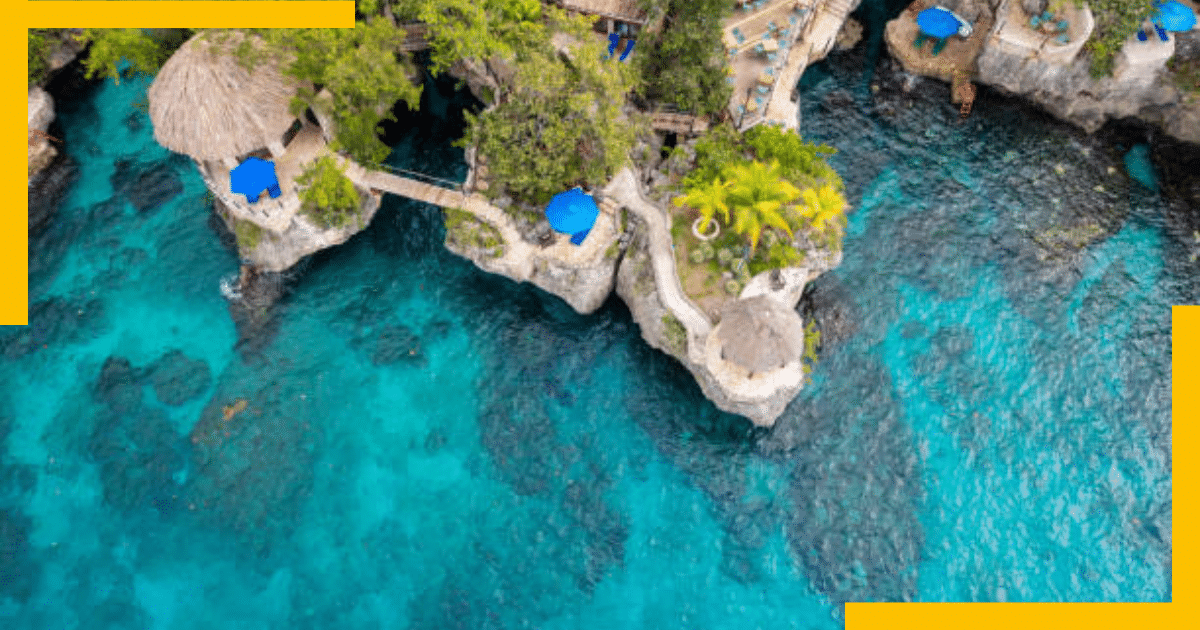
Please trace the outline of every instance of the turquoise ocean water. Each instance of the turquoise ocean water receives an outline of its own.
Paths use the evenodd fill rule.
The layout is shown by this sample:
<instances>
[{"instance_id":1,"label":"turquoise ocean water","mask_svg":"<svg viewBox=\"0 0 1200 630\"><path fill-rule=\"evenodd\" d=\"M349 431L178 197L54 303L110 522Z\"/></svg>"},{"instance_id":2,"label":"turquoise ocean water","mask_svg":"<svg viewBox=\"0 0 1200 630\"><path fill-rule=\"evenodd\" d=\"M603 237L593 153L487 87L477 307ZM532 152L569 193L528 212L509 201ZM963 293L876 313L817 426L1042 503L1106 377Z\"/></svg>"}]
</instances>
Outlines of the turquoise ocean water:
<instances>
[{"instance_id":1,"label":"turquoise ocean water","mask_svg":"<svg viewBox=\"0 0 1200 630\"><path fill-rule=\"evenodd\" d=\"M443 249L439 210L390 196L368 231L306 263L264 327L240 336L218 285L239 263L211 227L202 181L192 165L155 144L148 119L134 108L149 81L111 82L60 108L61 133L80 169L52 227L31 244L31 326L0 331L0 548L0 624L7 628L689 628L836 628L843 601L1162 601L1170 598L1170 304L1195 301L1180 271L1188 253L1163 230L1164 201L1124 173L1122 155L1016 104L986 95L961 125L942 88L926 83L907 95L887 84L873 96L853 54L810 70L803 83L805 136L834 145L853 205L844 265L817 282L801 306L819 322L825 341L813 380L769 432L714 409L680 365L644 345L625 307L615 298L595 315L579 316L557 298L482 272ZM432 116L446 105L435 97L421 114L398 124L392 163L461 180L457 119ZM226 422L222 407L246 399L247 409Z\"/></svg>"}]
</instances>

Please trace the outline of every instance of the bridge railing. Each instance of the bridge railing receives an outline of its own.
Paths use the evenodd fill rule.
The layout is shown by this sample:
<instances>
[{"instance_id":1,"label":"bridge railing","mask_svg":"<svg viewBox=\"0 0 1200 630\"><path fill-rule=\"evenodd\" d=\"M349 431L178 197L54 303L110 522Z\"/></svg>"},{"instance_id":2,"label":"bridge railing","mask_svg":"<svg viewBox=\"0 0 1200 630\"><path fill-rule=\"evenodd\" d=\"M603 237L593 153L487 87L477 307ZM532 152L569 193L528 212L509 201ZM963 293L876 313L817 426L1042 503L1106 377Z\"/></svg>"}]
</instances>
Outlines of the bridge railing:
<instances>
[{"instance_id":1,"label":"bridge railing","mask_svg":"<svg viewBox=\"0 0 1200 630\"><path fill-rule=\"evenodd\" d=\"M363 164L364 167L369 170L376 170L414 179L430 184L438 186L459 192L465 192L465 183L447 180L423 173L402 168L382 163L375 164Z\"/></svg>"}]
</instances>

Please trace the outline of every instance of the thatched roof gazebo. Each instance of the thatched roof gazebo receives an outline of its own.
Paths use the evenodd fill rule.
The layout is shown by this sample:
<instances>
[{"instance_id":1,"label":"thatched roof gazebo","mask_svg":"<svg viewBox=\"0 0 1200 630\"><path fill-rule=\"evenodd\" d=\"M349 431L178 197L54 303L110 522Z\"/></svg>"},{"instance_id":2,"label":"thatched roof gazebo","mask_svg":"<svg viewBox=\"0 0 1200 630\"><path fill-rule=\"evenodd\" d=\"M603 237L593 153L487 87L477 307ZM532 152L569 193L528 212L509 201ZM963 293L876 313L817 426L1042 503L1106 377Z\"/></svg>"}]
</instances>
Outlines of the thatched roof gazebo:
<instances>
[{"instance_id":1,"label":"thatched roof gazebo","mask_svg":"<svg viewBox=\"0 0 1200 630\"><path fill-rule=\"evenodd\" d=\"M714 332L720 344L720 358L746 370L752 374L763 373L786 366L801 359L804 349L804 330L800 316L766 294L753 297L734 301L725 307L719 324Z\"/></svg>"},{"instance_id":2,"label":"thatched roof gazebo","mask_svg":"<svg viewBox=\"0 0 1200 630\"><path fill-rule=\"evenodd\" d=\"M149 110L156 141L170 150L188 155L199 161L220 161L230 168L237 163L238 157L266 147L276 158L285 151L285 135L296 125L298 117L290 113L290 103L302 83L283 75L276 60L267 59L250 71L240 65L233 52L248 36L239 31L229 31L216 35L206 32L194 36L172 55L158 74L148 92ZM262 51L263 44L258 36L249 36L253 46Z\"/></svg>"}]
</instances>

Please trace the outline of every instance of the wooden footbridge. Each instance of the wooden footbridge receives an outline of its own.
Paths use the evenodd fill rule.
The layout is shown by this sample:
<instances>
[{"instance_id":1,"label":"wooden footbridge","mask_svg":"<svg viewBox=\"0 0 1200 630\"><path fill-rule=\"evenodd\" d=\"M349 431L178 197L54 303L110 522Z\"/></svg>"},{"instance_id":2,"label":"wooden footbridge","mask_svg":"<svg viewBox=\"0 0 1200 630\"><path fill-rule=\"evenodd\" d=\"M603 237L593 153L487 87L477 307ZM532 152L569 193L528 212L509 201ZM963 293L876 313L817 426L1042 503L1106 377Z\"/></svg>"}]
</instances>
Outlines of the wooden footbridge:
<instances>
[{"instance_id":1,"label":"wooden footbridge","mask_svg":"<svg viewBox=\"0 0 1200 630\"><path fill-rule=\"evenodd\" d=\"M651 120L652 127L657 130L689 135L698 135L704 133L709 128L709 122L707 118L682 113L659 111L653 114Z\"/></svg>"}]
</instances>

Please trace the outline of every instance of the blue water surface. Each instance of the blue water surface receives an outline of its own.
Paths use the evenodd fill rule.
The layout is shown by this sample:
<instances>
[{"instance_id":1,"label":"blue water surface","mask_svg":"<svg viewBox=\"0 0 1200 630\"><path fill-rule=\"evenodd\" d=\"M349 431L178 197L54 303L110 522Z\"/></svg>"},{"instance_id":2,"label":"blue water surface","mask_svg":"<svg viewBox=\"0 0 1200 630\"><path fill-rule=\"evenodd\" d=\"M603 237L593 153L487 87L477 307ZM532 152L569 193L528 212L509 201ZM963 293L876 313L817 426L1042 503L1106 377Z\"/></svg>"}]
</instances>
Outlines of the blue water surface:
<instances>
[{"instance_id":1,"label":"blue water surface","mask_svg":"<svg viewBox=\"0 0 1200 630\"><path fill-rule=\"evenodd\" d=\"M306 263L262 324L239 331L218 283L239 265L212 226L203 184L193 165L157 146L147 117L135 108L149 81L127 80L60 107L63 140L81 169L51 229L31 244L31 326L0 331L0 548L0 624L7 628L544 628L837 628L844 601L1162 601L1170 598L1170 304L1190 301L1169 263L1183 255L1161 225L1162 199L1128 183L1119 155L1014 103L985 97L962 125L942 86L873 94L860 83L850 55L817 68L804 86L804 135L835 146L852 205L844 264L814 283L801 311L823 330L821 358L810 383L770 431L716 410L677 362L645 346L626 308L614 298L593 316L578 316L558 298L483 272L444 250L439 209L390 196L367 231ZM431 117L438 98L404 122L391 163L449 178L464 177L456 120ZM225 409L240 399L247 407L226 420Z\"/></svg>"}]
</instances>

